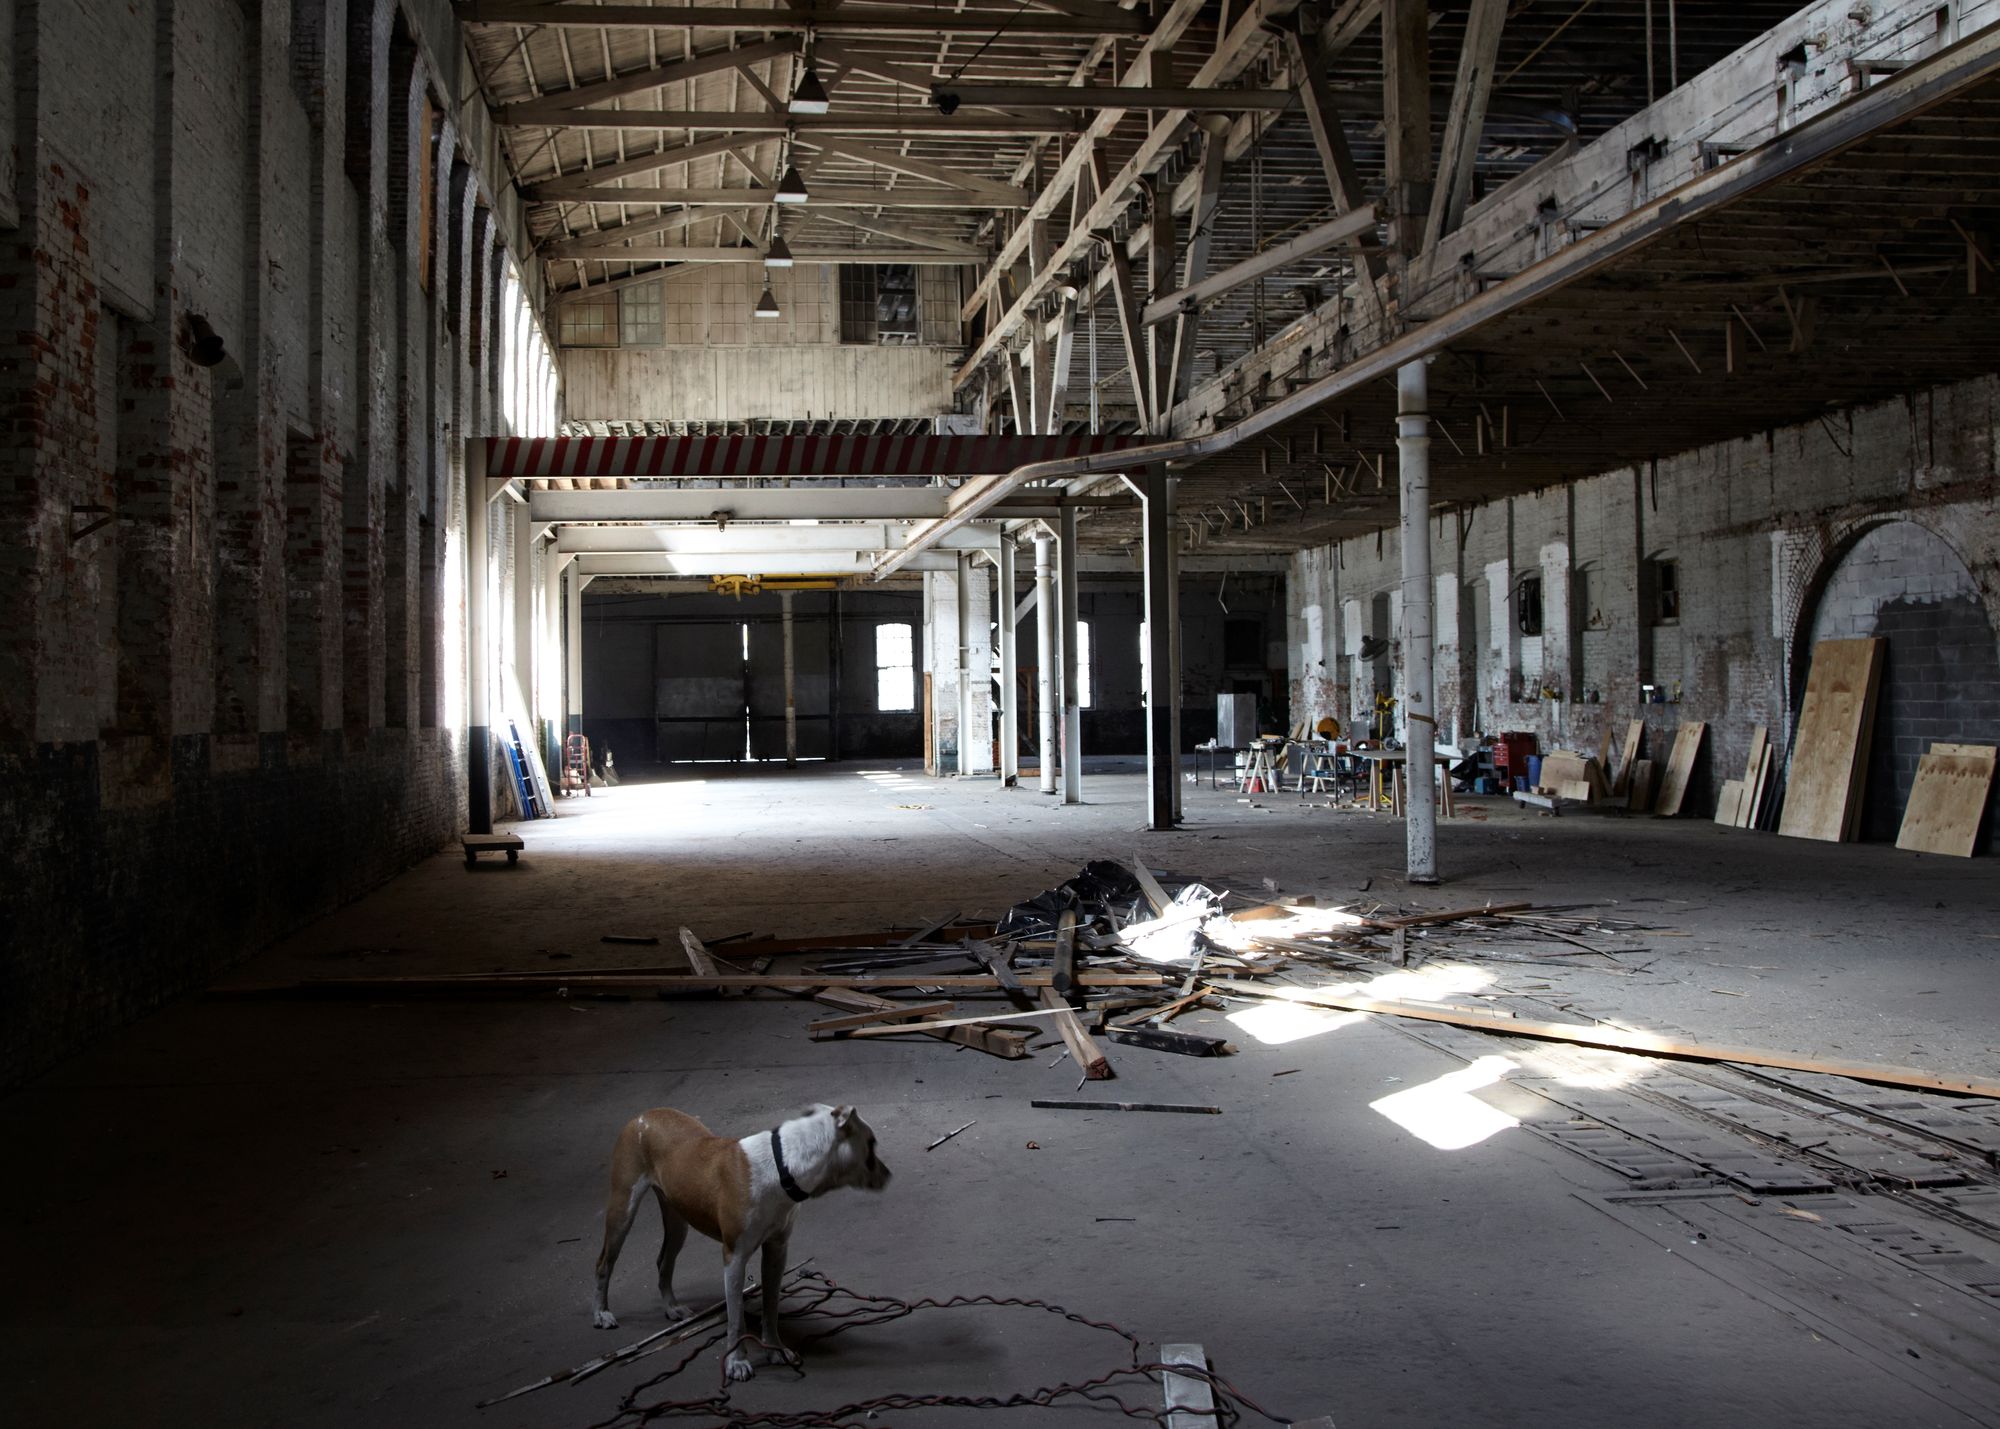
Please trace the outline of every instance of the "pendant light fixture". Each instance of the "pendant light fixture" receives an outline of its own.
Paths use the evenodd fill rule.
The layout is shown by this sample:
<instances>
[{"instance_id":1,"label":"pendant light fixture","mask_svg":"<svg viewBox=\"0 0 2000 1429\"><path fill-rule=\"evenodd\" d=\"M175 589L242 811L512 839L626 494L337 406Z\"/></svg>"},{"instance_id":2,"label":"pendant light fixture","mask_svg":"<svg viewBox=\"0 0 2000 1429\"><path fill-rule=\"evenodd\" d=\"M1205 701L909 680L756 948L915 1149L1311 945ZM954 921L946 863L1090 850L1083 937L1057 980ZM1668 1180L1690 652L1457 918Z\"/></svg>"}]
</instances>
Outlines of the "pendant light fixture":
<instances>
[{"instance_id":1,"label":"pendant light fixture","mask_svg":"<svg viewBox=\"0 0 2000 1429\"><path fill-rule=\"evenodd\" d=\"M774 295L771 284L768 278L763 291L753 311L753 317L759 319L778 319L781 315L781 311Z\"/></svg>"},{"instance_id":2,"label":"pendant light fixture","mask_svg":"<svg viewBox=\"0 0 2000 1429\"><path fill-rule=\"evenodd\" d=\"M764 262L767 269L788 269L794 266L794 261L791 251L781 236L774 232L765 251Z\"/></svg>"}]
</instances>

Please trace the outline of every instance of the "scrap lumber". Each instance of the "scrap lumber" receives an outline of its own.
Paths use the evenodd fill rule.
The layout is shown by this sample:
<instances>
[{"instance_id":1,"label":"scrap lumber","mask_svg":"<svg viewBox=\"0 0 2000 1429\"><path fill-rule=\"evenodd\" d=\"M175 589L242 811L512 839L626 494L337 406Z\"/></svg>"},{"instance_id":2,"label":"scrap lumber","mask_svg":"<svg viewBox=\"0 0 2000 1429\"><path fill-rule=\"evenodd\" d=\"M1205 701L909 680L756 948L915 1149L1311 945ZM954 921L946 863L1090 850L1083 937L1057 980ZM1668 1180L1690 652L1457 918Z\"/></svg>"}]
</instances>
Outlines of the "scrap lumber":
<instances>
[{"instance_id":1,"label":"scrap lumber","mask_svg":"<svg viewBox=\"0 0 2000 1429\"><path fill-rule=\"evenodd\" d=\"M903 929L857 934L828 934L784 939L770 938L745 939L733 950L748 955L779 955L795 953L837 952L865 949L906 950L916 945L909 942L910 933ZM954 946L964 937L982 938L992 936L995 926L991 923L957 924L936 930L933 935L941 945Z\"/></svg>"},{"instance_id":2,"label":"scrap lumber","mask_svg":"<svg viewBox=\"0 0 2000 1429\"><path fill-rule=\"evenodd\" d=\"M1204 1057L1231 1055L1238 1050L1235 1045L1221 1038L1156 1027L1114 1027L1107 1029L1106 1036L1113 1042L1182 1055Z\"/></svg>"},{"instance_id":3,"label":"scrap lumber","mask_svg":"<svg viewBox=\"0 0 2000 1429\"><path fill-rule=\"evenodd\" d=\"M1725 781L1718 799L1714 820L1716 824L1728 827L1740 827L1742 807L1746 797L1744 780L1731 779Z\"/></svg>"},{"instance_id":4,"label":"scrap lumber","mask_svg":"<svg viewBox=\"0 0 2000 1429\"><path fill-rule=\"evenodd\" d=\"M1815 646L1792 750L1786 795L1778 832L1787 836L1837 842L1852 839L1856 832L1886 640L1879 638L1819 642Z\"/></svg>"},{"instance_id":5,"label":"scrap lumber","mask_svg":"<svg viewBox=\"0 0 2000 1429\"><path fill-rule=\"evenodd\" d=\"M1051 969L1051 986L1066 999L1075 988L1075 961L1077 922L1076 911L1072 908L1062 910L1058 920Z\"/></svg>"},{"instance_id":6,"label":"scrap lumber","mask_svg":"<svg viewBox=\"0 0 2000 1429\"><path fill-rule=\"evenodd\" d=\"M1059 1017L1065 1013L1074 1018L1075 1011L1065 1003L1061 1008L1042 1008L1029 1010L1013 1009L1002 1012L906 1025L859 1026L846 1031L826 1034L844 1039L883 1037L916 1032L931 1032L951 1028L1047 1017ZM814 1040L825 1040L816 1032Z\"/></svg>"},{"instance_id":7,"label":"scrap lumber","mask_svg":"<svg viewBox=\"0 0 2000 1429\"><path fill-rule=\"evenodd\" d=\"M1076 1064L1089 1080L1105 1080L1113 1075L1108 1059L1087 1033L1069 1005L1051 986L1042 986L1038 994L1044 1008L1055 1015L1055 1024Z\"/></svg>"},{"instance_id":8,"label":"scrap lumber","mask_svg":"<svg viewBox=\"0 0 2000 1429\"><path fill-rule=\"evenodd\" d=\"M1648 1055L1728 1063L1834 1075L1862 1081L1992 1098L2000 1096L2000 1081L1962 1074L1941 1074L1898 1065L1819 1058L1752 1047L1707 1043L1615 1027L1607 1024L1581 1025L1513 1018L1486 1011L1453 1010L1434 1005L1321 990L1276 987L1227 979L1211 979L1210 986L1229 993L1299 1002L1318 1007L1385 1014L1443 1023L1506 1035L1517 1035Z\"/></svg>"},{"instance_id":9,"label":"scrap lumber","mask_svg":"<svg viewBox=\"0 0 2000 1429\"><path fill-rule=\"evenodd\" d=\"M1155 916L1164 916L1172 906L1172 902L1155 876L1142 860L1135 857L1132 866L1133 871L1148 902L1152 906Z\"/></svg>"},{"instance_id":10,"label":"scrap lumber","mask_svg":"<svg viewBox=\"0 0 2000 1429\"><path fill-rule=\"evenodd\" d=\"M1028 1057L1028 1045L1034 1034L1028 1030L1008 1027L980 1025L929 1031L925 1035L1011 1060ZM906 1006L858 990L829 988L815 993L815 1000L824 1005L852 1010L895 1008Z\"/></svg>"},{"instance_id":11,"label":"scrap lumber","mask_svg":"<svg viewBox=\"0 0 2000 1429\"><path fill-rule=\"evenodd\" d=\"M932 1018L947 1015L955 1009L955 1004L948 1000L916 1003L900 1003L878 1008L873 1008L809 1023L807 1030L814 1035L908 1018Z\"/></svg>"},{"instance_id":12,"label":"scrap lumber","mask_svg":"<svg viewBox=\"0 0 2000 1429\"><path fill-rule=\"evenodd\" d=\"M1921 759L1896 842L1898 849L1962 857L1972 857L1995 773L1996 749L1991 746L1934 742Z\"/></svg>"},{"instance_id":13,"label":"scrap lumber","mask_svg":"<svg viewBox=\"0 0 2000 1429\"><path fill-rule=\"evenodd\" d=\"M1040 1109L1063 1109L1132 1112L1156 1112L1221 1115L1221 1108L1208 1105L1142 1102L1074 1100L1070 1099L1031 1099L1031 1106Z\"/></svg>"},{"instance_id":14,"label":"scrap lumber","mask_svg":"<svg viewBox=\"0 0 2000 1429\"><path fill-rule=\"evenodd\" d=\"M1524 912L1534 907L1529 903L1492 904L1384 919L1367 919L1363 922L1373 929L1390 930L1447 923L1477 917Z\"/></svg>"},{"instance_id":15,"label":"scrap lumber","mask_svg":"<svg viewBox=\"0 0 2000 1429\"><path fill-rule=\"evenodd\" d=\"M1754 827L1758 796L1761 792L1760 782L1769 745L1768 728L1760 723L1754 727L1744 774L1740 782L1742 787L1732 824L1737 827Z\"/></svg>"},{"instance_id":16,"label":"scrap lumber","mask_svg":"<svg viewBox=\"0 0 2000 1429\"><path fill-rule=\"evenodd\" d=\"M922 988L962 991L999 991L999 979L987 974L940 974L919 972L903 974L830 975L824 974L750 974L703 976L666 974L592 975L564 978L533 975L501 975L473 980L449 976L410 975L393 977L317 978L291 983L217 990L220 995L258 995L283 994L375 996L432 992L461 994L490 993L657 993L665 997L680 992L751 991L812 992L825 987L871 990ZM1163 974L1087 971L1076 975L1082 987L1159 987L1169 981ZM1048 987L1051 976L1045 971L1029 971L1017 975L1026 987Z\"/></svg>"},{"instance_id":17,"label":"scrap lumber","mask_svg":"<svg viewBox=\"0 0 2000 1429\"><path fill-rule=\"evenodd\" d=\"M1675 817L1681 812L1706 729L1705 722L1696 721L1680 724L1665 771L1660 780L1659 791L1653 806L1654 815L1661 817Z\"/></svg>"},{"instance_id":18,"label":"scrap lumber","mask_svg":"<svg viewBox=\"0 0 2000 1429\"><path fill-rule=\"evenodd\" d=\"M1644 719L1634 719L1628 722L1625 740L1612 778L1611 791L1615 796L1629 794L1632 771L1637 759L1637 754L1645 732Z\"/></svg>"}]
</instances>

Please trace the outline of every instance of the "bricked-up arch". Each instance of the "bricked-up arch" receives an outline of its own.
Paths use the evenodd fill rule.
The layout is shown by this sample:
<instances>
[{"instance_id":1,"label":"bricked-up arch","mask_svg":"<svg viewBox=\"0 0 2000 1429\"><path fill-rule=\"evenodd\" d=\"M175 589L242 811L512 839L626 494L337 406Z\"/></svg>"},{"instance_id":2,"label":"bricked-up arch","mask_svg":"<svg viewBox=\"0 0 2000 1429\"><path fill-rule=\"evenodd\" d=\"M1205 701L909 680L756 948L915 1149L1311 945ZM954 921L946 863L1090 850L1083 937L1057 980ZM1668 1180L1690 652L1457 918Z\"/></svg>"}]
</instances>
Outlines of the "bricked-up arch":
<instances>
[{"instance_id":1,"label":"bricked-up arch","mask_svg":"<svg viewBox=\"0 0 2000 1429\"><path fill-rule=\"evenodd\" d=\"M1798 633L1792 704L1799 703L1812 646L1822 640L1881 636L1888 642L1869 760L1861 823L1863 839L1895 839L1921 754L1934 742L2000 743L2000 650L1977 583L1961 556L1944 537L1913 520L1889 520L1858 527L1834 545ZM1981 847L1991 841L1991 815Z\"/></svg>"}]
</instances>

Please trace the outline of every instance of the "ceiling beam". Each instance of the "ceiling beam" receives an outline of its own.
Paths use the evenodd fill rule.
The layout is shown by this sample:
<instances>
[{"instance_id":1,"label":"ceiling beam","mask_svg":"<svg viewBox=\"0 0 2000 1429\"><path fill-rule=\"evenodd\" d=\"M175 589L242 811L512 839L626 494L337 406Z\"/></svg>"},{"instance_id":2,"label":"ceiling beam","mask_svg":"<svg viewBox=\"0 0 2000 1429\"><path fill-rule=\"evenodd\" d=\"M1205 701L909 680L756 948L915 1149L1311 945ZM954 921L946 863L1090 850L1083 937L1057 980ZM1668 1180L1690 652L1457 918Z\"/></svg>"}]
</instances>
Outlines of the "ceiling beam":
<instances>
[{"instance_id":1,"label":"ceiling beam","mask_svg":"<svg viewBox=\"0 0 2000 1429\"><path fill-rule=\"evenodd\" d=\"M679 29L860 34L897 33L991 35L1002 29L1014 36L1096 36L1100 34L1142 35L1147 31L1146 15L1121 10L1077 15L1013 9L839 8L800 5L785 9L757 9L726 6L684 6L548 4L535 0L461 0L454 6L459 19L468 25L553 26L572 28Z\"/></svg>"},{"instance_id":2,"label":"ceiling beam","mask_svg":"<svg viewBox=\"0 0 2000 1429\"><path fill-rule=\"evenodd\" d=\"M653 187L603 187L582 189L562 195L557 202L624 205L645 204L667 204L691 207L720 207L747 208L769 206L778 203L777 190L753 187L704 189ZM814 205L859 208L921 208L963 210L969 205L965 192L916 189L825 188L814 185L807 209ZM983 199L979 207L1026 207L1026 196L1017 204Z\"/></svg>"},{"instance_id":3,"label":"ceiling beam","mask_svg":"<svg viewBox=\"0 0 2000 1429\"><path fill-rule=\"evenodd\" d=\"M932 519L945 513L951 489L941 486L845 486L802 484L789 487L692 488L632 487L610 490L529 490L529 517L534 522L709 521L722 511L730 522L786 520L913 521ZM1060 498L1059 492L1036 489L1018 492L989 510L992 520L1054 519L1064 503L1078 506L1129 505L1124 497L1111 504L1099 498Z\"/></svg>"},{"instance_id":4,"label":"ceiling beam","mask_svg":"<svg viewBox=\"0 0 2000 1429\"><path fill-rule=\"evenodd\" d=\"M552 251L544 256L572 261L601 262L655 262L764 264L764 249L750 246L722 247L636 246L562 255ZM985 257L974 249L961 253L944 252L931 248L883 248L793 249L793 262L799 265L837 265L861 262L955 267Z\"/></svg>"},{"instance_id":5,"label":"ceiling beam","mask_svg":"<svg viewBox=\"0 0 2000 1429\"><path fill-rule=\"evenodd\" d=\"M908 176L927 179L991 199L993 206L1026 208L1033 202L1033 195L1027 190L918 158L897 154L851 141L808 136L802 143L821 152L876 166Z\"/></svg>"},{"instance_id":6,"label":"ceiling beam","mask_svg":"<svg viewBox=\"0 0 2000 1429\"><path fill-rule=\"evenodd\" d=\"M1089 110L1179 109L1191 112L1278 111L1299 108L1298 96L1285 90L1234 88L1177 88L1150 86L1064 86L1058 85L948 84L939 80L932 89L937 98L957 104L1026 109Z\"/></svg>"},{"instance_id":7,"label":"ceiling beam","mask_svg":"<svg viewBox=\"0 0 2000 1429\"><path fill-rule=\"evenodd\" d=\"M906 533L906 523L746 524L731 521L718 525L562 525L557 528L556 549L559 554L653 554L669 556L776 556L789 560L809 559L822 554L850 557L862 552L888 550L900 545ZM937 549L975 551L998 549L1000 534L995 526L964 526L938 541ZM725 498L735 493L712 493Z\"/></svg>"},{"instance_id":8,"label":"ceiling beam","mask_svg":"<svg viewBox=\"0 0 2000 1429\"><path fill-rule=\"evenodd\" d=\"M1375 207L1367 205L1318 225L1264 251L1147 304L1140 319L1147 327L1169 320L1284 267L1353 241L1357 234L1373 229L1377 221Z\"/></svg>"},{"instance_id":9,"label":"ceiling beam","mask_svg":"<svg viewBox=\"0 0 2000 1429\"><path fill-rule=\"evenodd\" d=\"M733 67L797 53L798 40L786 37L737 48L729 48L581 85L573 89L546 92L537 100L501 105L494 114L502 124L531 125L568 117L569 112L580 106L600 103L729 70Z\"/></svg>"},{"instance_id":10,"label":"ceiling beam","mask_svg":"<svg viewBox=\"0 0 2000 1429\"><path fill-rule=\"evenodd\" d=\"M749 148L769 141L768 135L723 135L621 161L574 171L524 189L523 196L529 202L557 201L568 192L587 189L624 178L654 173L660 169Z\"/></svg>"},{"instance_id":11,"label":"ceiling beam","mask_svg":"<svg viewBox=\"0 0 2000 1429\"><path fill-rule=\"evenodd\" d=\"M1082 120L1050 113L1037 118L987 117L962 112L948 117L931 111L876 111L868 114L843 110L822 115L802 115L764 110L751 111L615 110L565 109L552 116L534 121L534 127L589 129L714 130L772 135L817 131L864 134L904 134L974 136L1031 136L1078 133L1085 127Z\"/></svg>"},{"instance_id":12,"label":"ceiling beam","mask_svg":"<svg viewBox=\"0 0 2000 1429\"><path fill-rule=\"evenodd\" d=\"M766 551L676 555L655 553L587 554L576 556L576 567L583 576L681 576L704 577L720 575L859 576L871 572L877 561L866 555L822 553L792 556ZM926 551L901 562L900 570L955 572L960 555L951 551Z\"/></svg>"},{"instance_id":13,"label":"ceiling beam","mask_svg":"<svg viewBox=\"0 0 2000 1429\"><path fill-rule=\"evenodd\" d=\"M1448 110L1433 193L1422 244L1426 251L1460 225L1471 198L1477 154L1488 112L1502 29L1509 5L1507 0L1471 0L1466 32L1459 58L1454 90Z\"/></svg>"}]
</instances>

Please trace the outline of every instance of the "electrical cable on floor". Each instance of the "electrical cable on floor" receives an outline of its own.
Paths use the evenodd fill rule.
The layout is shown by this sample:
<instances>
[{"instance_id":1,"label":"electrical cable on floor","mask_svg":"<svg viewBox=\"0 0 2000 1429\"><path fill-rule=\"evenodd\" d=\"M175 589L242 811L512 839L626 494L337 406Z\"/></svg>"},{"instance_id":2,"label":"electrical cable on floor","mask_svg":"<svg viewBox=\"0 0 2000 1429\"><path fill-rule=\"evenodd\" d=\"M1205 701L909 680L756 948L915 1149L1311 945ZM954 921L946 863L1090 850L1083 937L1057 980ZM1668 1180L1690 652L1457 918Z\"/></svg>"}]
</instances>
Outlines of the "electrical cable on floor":
<instances>
[{"instance_id":1,"label":"electrical cable on floor","mask_svg":"<svg viewBox=\"0 0 2000 1429\"><path fill-rule=\"evenodd\" d=\"M718 1331L693 1346L674 1366L636 1385L623 1397L617 1413L591 1429L625 1429L658 1421L699 1419L715 1425L761 1429L874 1429L880 1414L921 1409L992 1409L1050 1407L1064 1400L1084 1400L1127 1417L1161 1424L1169 1413L1208 1415L1208 1411L1167 1410L1160 1395L1161 1376L1168 1373L1204 1382L1215 1396L1214 1423L1220 1427L1240 1424L1246 1410L1273 1424L1288 1424L1208 1367L1146 1360L1140 1339L1114 1324L1093 1320L1051 1302L1027 1298L967 1295L909 1301L851 1291L816 1270L801 1273L806 1303L789 1309L788 1319L810 1318L835 1321L831 1328L793 1338L794 1350L852 1329L883 1324L926 1310L977 1307L1034 1309L1120 1338L1130 1350L1131 1362L1089 1380L1062 1383L1004 1395L967 1395L891 1393L826 1409L748 1411L730 1403L730 1382L720 1377L717 1393L700 1399L640 1401L643 1395L677 1376L707 1351L720 1345L727 1331ZM1130 1403L1113 1389L1144 1386L1152 1392L1147 1403ZM745 1348L769 1348L755 1336L743 1336ZM800 1373L795 1353L790 1367Z\"/></svg>"}]
</instances>

